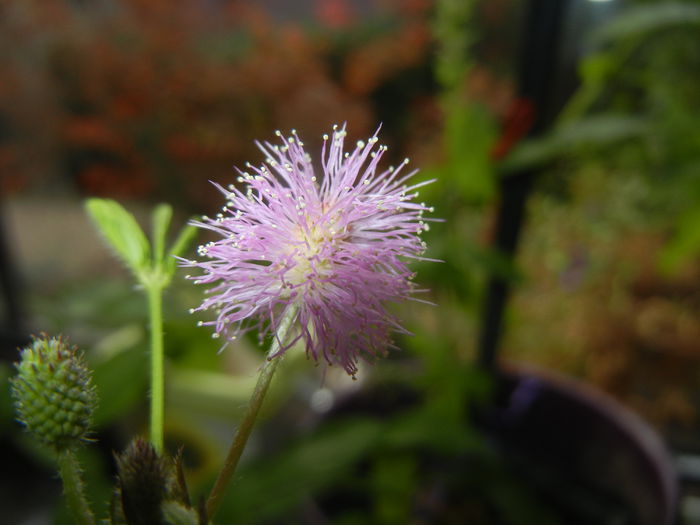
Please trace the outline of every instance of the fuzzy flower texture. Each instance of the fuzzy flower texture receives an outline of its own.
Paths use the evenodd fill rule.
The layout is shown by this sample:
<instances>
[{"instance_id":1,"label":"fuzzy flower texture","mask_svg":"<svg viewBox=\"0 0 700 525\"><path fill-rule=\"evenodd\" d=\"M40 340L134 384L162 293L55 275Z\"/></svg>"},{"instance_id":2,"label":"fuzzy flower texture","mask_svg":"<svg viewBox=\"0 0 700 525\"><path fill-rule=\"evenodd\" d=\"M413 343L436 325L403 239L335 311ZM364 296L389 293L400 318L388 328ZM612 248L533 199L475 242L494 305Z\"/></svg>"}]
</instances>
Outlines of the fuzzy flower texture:
<instances>
[{"instance_id":1,"label":"fuzzy flower texture","mask_svg":"<svg viewBox=\"0 0 700 525\"><path fill-rule=\"evenodd\" d=\"M360 357L370 360L384 354L392 345L391 332L408 333L386 309L386 303L408 299L416 292L407 263L411 259L422 259L426 246L418 235L429 228L422 214L433 209L415 201L418 188L433 181L407 185L414 172L403 174L408 158L397 167L380 171L378 167L386 146L378 145L377 132L365 142L359 140L352 152L344 152L345 128L334 126L332 136L324 135L319 174L295 131L285 138L277 131L281 144L257 143L266 158L260 168L247 164L247 171L239 171L238 185L217 186L228 201L216 218L203 217L196 225L216 232L222 238L199 247L198 253L204 261L184 261L183 265L199 268L204 274L187 277L199 284L213 285L198 310L216 310L217 319L199 324L215 326L216 334L231 340L251 329L258 328L261 338L276 333L285 314L294 314L292 335L271 358L280 354L301 339L311 359L341 366L354 377Z\"/></svg>"}]
</instances>

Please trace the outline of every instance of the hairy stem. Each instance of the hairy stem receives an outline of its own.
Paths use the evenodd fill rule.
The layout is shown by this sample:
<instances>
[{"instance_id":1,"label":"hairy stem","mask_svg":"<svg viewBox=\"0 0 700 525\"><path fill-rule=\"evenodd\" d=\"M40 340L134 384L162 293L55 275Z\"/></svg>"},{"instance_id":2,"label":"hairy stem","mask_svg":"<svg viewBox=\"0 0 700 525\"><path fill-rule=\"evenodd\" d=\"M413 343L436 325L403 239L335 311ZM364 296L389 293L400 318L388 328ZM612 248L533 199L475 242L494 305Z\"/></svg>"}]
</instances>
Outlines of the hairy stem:
<instances>
[{"instance_id":1,"label":"hairy stem","mask_svg":"<svg viewBox=\"0 0 700 525\"><path fill-rule=\"evenodd\" d=\"M162 315L162 287L155 285L151 285L147 288L150 322L151 362L151 382L150 439L157 452L162 452L163 448L164 404L164 357Z\"/></svg>"},{"instance_id":2,"label":"hairy stem","mask_svg":"<svg viewBox=\"0 0 700 525\"><path fill-rule=\"evenodd\" d=\"M273 376L281 360L282 356L271 358L280 348L280 344L284 345L291 325L296 315L296 308L290 307L281 321L276 335L274 339L266 361L262 367L250 401L242 420L235 433L227 456L206 503L207 517L212 518L216 512L230 480L234 473L251 432Z\"/></svg>"},{"instance_id":3,"label":"hairy stem","mask_svg":"<svg viewBox=\"0 0 700 525\"><path fill-rule=\"evenodd\" d=\"M64 494L76 525L94 525L95 522L94 517L84 493L83 483L81 477L81 470L78 462L73 452L69 450L65 450L58 453L58 464L59 472L63 485Z\"/></svg>"}]
</instances>

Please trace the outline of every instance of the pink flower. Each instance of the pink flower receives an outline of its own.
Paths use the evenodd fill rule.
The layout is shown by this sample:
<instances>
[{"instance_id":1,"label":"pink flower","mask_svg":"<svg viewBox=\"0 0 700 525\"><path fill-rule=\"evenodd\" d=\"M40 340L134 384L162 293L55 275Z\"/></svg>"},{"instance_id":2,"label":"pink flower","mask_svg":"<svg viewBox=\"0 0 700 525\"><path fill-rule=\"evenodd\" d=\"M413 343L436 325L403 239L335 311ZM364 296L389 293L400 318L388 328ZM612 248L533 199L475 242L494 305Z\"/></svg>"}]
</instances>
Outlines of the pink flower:
<instances>
[{"instance_id":1,"label":"pink flower","mask_svg":"<svg viewBox=\"0 0 700 525\"><path fill-rule=\"evenodd\" d=\"M248 171L239 171L239 186L217 187L227 198L226 205L216 218L205 217L195 225L217 232L221 239L200 246L198 253L204 261L184 261L184 265L199 268L203 274L189 277L199 284L213 285L198 310L215 309L217 320L199 323L216 327L214 337L222 336L230 340L251 329L257 328L261 338L276 332L285 313L294 310L293 337L274 357L284 352L298 340L303 340L308 356L331 365L340 365L351 375L357 373L358 358L371 359L385 354L392 345L391 332L408 333L386 309L387 303L408 299L416 292L407 261L421 258L426 246L418 235L428 227L421 215L433 209L412 201L419 195L416 189L432 181L406 185L413 173L402 174L408 158L399 167L378 171L379 162L387 147L378 145L377 132L367 142L359 141L352 152L344 153L345 128L334 126L331 138L325 134L319 173L295 131L287 139L277 132L282 144L257 143L267 158L260 168L247 165Z\"/></svg>"}]
</instances>

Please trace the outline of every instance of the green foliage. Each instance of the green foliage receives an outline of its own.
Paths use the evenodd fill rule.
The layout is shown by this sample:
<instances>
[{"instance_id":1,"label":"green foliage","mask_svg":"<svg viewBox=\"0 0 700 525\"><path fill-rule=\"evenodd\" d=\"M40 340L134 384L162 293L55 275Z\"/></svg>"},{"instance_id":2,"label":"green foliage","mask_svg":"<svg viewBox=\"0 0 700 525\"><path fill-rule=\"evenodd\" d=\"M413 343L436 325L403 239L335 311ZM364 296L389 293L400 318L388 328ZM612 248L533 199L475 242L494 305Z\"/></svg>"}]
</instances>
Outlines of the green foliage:
<instances>
[{"instance_id":1,"label":"green foliage","mask_svg":"<svg viewBox=\"0 0 700 525\"><path fill-rule=\"evenodd\" d=\"M440 0L435 7L435 16L433 26L433 32L438 42L438 53L436 58L435 75L445 92L449 93L459 87L472 64L470 58L470 48L476 39L470 23L477 3L473 0Z\"/></svg>"},{"instance_id":2,"label":"green foliage","mask_svg":"<svg viewBox=\"0 0 700 525\"><path fill-rule=\"evenodd\" d=\"M642 137L649 132L648 122L643 118L624 115L602 114L579 119L563 124L544 136L525 140L518 144L499 167L502 174L516 173L523 170L539 167L559 158L563 155L592 148L600 149L618 145L620 141L633 139Z\"/></svg>"},{"instance_id":3,"label":"green foliage","mask_svg":"<svg viewBox=\"0 0 700 525\"><path fill-rule=\"evenodd\" d=\"M700 115L700 81L696 71L700 70L700 41L697 37L700 20L700 4L696 2L637 2L625 8L598 28L589 39L594 50L580 64L581 84L561 114L552 132L536 140L525 141L512 151L499 168L505 175L521 169L565 166L572 167L594 162L613 176L623 177L645 186L646 199L639 203L642 220L636 224L637 229L650 228L667 232L670 239L658 260L663 270L671 273L700 253L700 237L697 233L700 219L696 211L700 205L697 174L700 167L700 128L696 125ZM557 171L562 176L567 169Z\"/></svg>"},{"instance_id":4,"label":"green foliage","mask_svg":"<svg viewBox=\"0 0 700 525\"><path fill-rule=\"evenodd\" d=\"M153 264L157 264L165 259L165 245L167 232L172 218L172 210L171 206L164 204L160 204L152 211L152 219L153 259Z\"/></svg>"},{"instance_id":5,"label":"green foliage","mask_svg":"<svg viewBox=\"0 0 700 525\"><path fill-rule=\"evenodd\" d=\"M494 119L483 109L475 104L452 104L446 116L444 139L445 157L447 161L440 171L440 175L451 191L455 191L467 201L480 203L487 202L495 193L495 180L490 151L496 135Z\"/></svg>"},{"instance_id":6,"label":"green foliage","mask_svg":"<svg viewBox=\"0 0 700 525\"><path fill-rule=\"evenodd\" d=\"M360 458L375 444L382 434L382 426L380 422L362 418L350 420L328 427L317 435L294 444L275 457L240 470L239 479L234 479L229 493L218 512L221 518L238 524L259 523L273 517L277 517L298 506L304 499L346 475Z\"/></svg>"},{"instance_id":7,"label":"green foliage","mask_svg":"<svg viewBox=\"0 0 700 525\"><path fill-rule=\"evenodd\" d=\"M463 309L476 308L485 275L495 267L510 275L516 275L511 264L500 264L503 259L475 241L481 233L485 216L482 212L492 201L496 193L496 173L490 152L497 135L497 120L484 106L468 98L465 92L468 78L475 65L471 49L477 38L475 18L477 1L443 0L436 3L432 27L436 40L434 75L441 88L439 97L444 117L444 125L440 139L440 156L433 165L424 166L421 170L423 177L437 180L421 190L426 201L435 203L435 216L445 221L445 226L437 224L425 235L431 257L444 261L440 264L415 265L417 272L443 306L447 304Z\"/></svg>"},{"instance_id":8,"label":"green foliage","mask_svg":"<svg viewBox=\"0 0 700 525\"><path fill-rule=\"evenodd\" d=\"M166 204L159 204L152 213L152 246L134 217L117 202L110 199L91 198L86 201L86 210L107 243L133 273L140 284L147 288L155 286L161 289L170 283L176 268L176 257L182 256L196 236L196 227L187 224L180 232L169 250L165 249L167 232L172 218L172 208Z\"/></svg>"},{"instance_id":9,"label":"green foliage","mask_svg":"<svg viewBox=\"0 0 700 525\"><path fill-rule=\"evenodd\" d=\"M169 251L169 256L166 257L163 264L165 274L172 278L176 268L176 257L183 256L197 236L197 228L191 225L186 225L179 233L172 244Z\"/></svg>"},{"instance_id":10,"label":"green foliage","mask_svg":"<svg viewBox=\"0 0 700 525\"><path fill-rule=\"evenodd\" d=\"M661 2L634 6L627 9L621 14L602 25L593 33L591 40L596 44L601 44L625 38L642 36L665 29L688 25L700 25L700 6L694 3L670 2Z\"/></svg>"},{"instance_id":11,"label":"green foliage","mask_svg":"<svg viewBox=\"0 0 700 525\"><path fill-rule=\"evenodd\" d=\"M369 490L377 496L373 500L373 522L387 524L409 523L411 518L411 511L415 495L415 489L419 482L418 460L415 456L402 454L386 454L378 457L372 466L369 478Z\"/></svg>"},{"instance_id":12,"label":"green foliage","mask_svg":"<svg viewBox=\"0 0 700 525\"><path fill-rule=\"evenodd\" d=\"M433 28L437 41L437 50L434 69L436 78L442 88L441 102L445 117L445 126L443 132L443 161L438 167L423 169L424 174L438 178L440 187L445 192L458 195L460 199L472 203L484 203L494 195L495 182L490 153L496 134L496 126L493 118L483 107L465 99L463 94L465 81L473 66L470 52L476 36L472 21L477 3L469 0L442 0L436 4ZM429 192L435 192L437 188L430 188ZM449 202L448 198L439 201Z\"/></svg>"},{"instance_id":13,"label":"green foliage","mask_svg":"<svg viewBox=\"0 0 700 525\"><path fill-rule=\"evenodd\" d=\"M148 241L134 217L115 201L107 199L89 199L86 203L86 209L108 244L122 261L135 275L140 280L144 279L144 274L147 270L150 251Z\"/></svg>"},{"instance_id":14,"label":"green foliage","mask_svg":"<svg viewBox=\"0 0 700 525\"><path fill-rule=\"evenodd\" d=\"M687 209L679 218L677 225L677 233L667 245L661 254L659 260L662 270L668 273L674 272L690 256L700 253L700 207Z\"/></svg>"}]
</instances>

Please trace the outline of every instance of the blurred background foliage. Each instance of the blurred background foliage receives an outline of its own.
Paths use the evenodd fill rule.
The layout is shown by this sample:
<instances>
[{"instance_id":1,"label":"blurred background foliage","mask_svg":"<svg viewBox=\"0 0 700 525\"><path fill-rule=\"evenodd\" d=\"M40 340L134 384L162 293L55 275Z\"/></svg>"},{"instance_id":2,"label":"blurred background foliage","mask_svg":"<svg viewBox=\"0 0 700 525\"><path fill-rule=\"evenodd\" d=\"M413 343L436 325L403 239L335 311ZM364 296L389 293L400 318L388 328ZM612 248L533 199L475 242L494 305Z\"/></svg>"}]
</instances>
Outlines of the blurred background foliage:
<instances>
[{"instance_id":1,"label":"blurred background foliage","mask_svg":"<svg viewBox=\"0 0 700 525\"><path fill-rule=\"evenodd\" d=\"M489 380L473 365L485 276L495 271L517 285L509 308L502 358L530 362L588 381L610 393L651 422L675 445L696 448L700 335L700 130L700 39L700 2L627 1L584 39L575 92L548 133L497 153L501 125L517 99L515 81L521 2L502 0L249 1L131 0L86 2L59 0L0 1L0 193L12 249L24 286L27 333L65 334L86 351L100 392L96 444L84 450L92 501L108 504L112 450L121 450L131 435L145 432L147 373L145 310L139 293L102 246L82 212L81 198L104 195L124 201L140 220L157 201L174 204L179 222L221 207L210 180L225 182L233 167L260 160L252 142L295 127L312 150L332 123L347 122L352 139L365 138L380 124L393 162L409 156L423 178L438 178L421 192L442 219L426 235L431 255L445 262L417 265L418 278L438 307L414 303L396 306L414 337L400 339L392 358L363 369L354 383L333 369L321 374L298 352L290 352L240 476L221 515L221 523L408 523L417 506L436 523L476 523L541 524L562 522L515 479L465 417L471 403L489 394ZM184 444L193 493L203 494L220 461L231 430L248 397L262 353L253 337L223 352L187 311L202 293L177 278L166 299L167 439L172 451ZM504 259L490 244L501 178L531 167L541 170L516 264ZM0 391L0 429L3 439L35 459L46 488L46 516L52 515L59 491L45 471L47 462L12 422L8 391ZM2 507L12 509L23 484L4 484ZM2 362L1 376L12 374L10 362Z\"/></svg>"}]
</instances>

